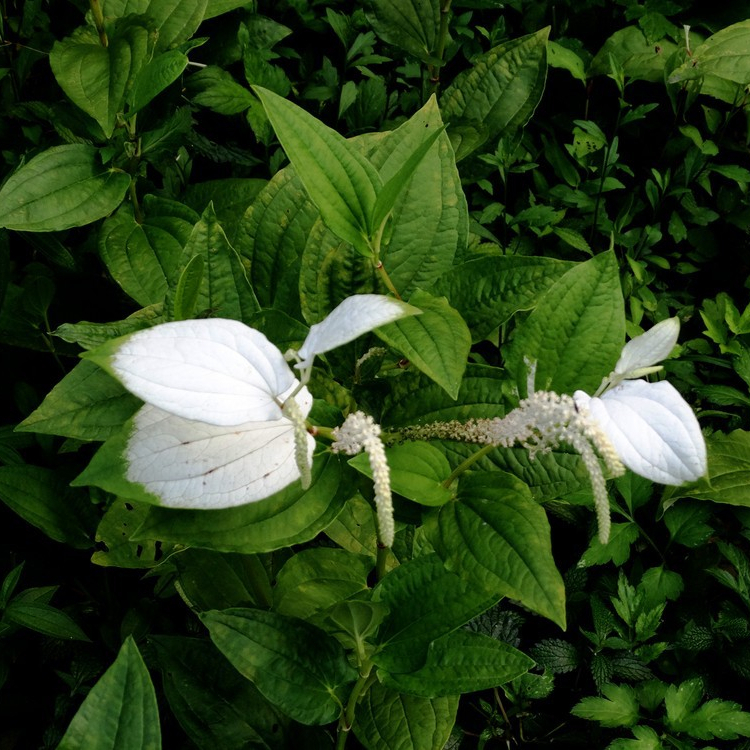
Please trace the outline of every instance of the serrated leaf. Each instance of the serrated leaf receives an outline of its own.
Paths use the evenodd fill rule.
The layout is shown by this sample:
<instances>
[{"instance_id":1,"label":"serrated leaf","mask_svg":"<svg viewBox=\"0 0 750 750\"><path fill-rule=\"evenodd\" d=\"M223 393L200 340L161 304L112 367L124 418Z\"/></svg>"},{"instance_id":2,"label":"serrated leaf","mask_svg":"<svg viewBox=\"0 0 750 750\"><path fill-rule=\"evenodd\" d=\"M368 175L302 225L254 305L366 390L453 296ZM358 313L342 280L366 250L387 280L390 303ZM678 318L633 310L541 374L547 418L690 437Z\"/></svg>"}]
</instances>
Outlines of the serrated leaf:
<instances>
[{"instance_id":1,"label":"serrated leaf","mask_svg":"<svg viewBox=\"0 0 750 750\"><path fill-rule=\"evenodd\" d=\"M593 537L589 547L583 555L579 564L583 566L601 565L611 561L618 567L630 558L630 547L639 535L639 528L635 523L627 522L625 523L613 523L607 544L602 544L596 536Z\"/></svg>"},{"instance_id":2,"label":"serrated leaf","mask_svg":"<svg viewBox=\"0 0 750 750\"><path fill-rule=\"evenodd\" d=\"M345 687L356 680L356 670L348 664L342 647L324 632L301 620L266 611L236 608L205 613L200 617L209 630L213 641L235 668L252 681L266 698L295 720L305 724L325 724L335 720L340 715Z\"/></svg>"},{"instance_id":3,"label":"serrated leaf","mask_svg":"<svg viewBox=\"0 0 750 750\"><path fill-rule=\"evenodd\" d=\"M597 722L605 727L626 727L633 726L639 719L639 706L633 688L623 685L615 685L610 683L602 686L603 698L593 697L583 699L571 709L571 714L579 717Z\"/></svg>"},{"instance_id":4,"label":"serrated leaf","mask_svg":"<svg viewBox=\"0 0 750 750\"><path fill-rule=\"evenodd\" d=\"M574 644L560 639L544 639L536 644L530 651L530 655L541 667L553 673L566 673L572 671L580 666L581 658Z\"/></svg>"},{"instance_id":5,"label":"serrated leaf","mask_svg":"<svg viewBox=\"0 0 750 750\"><path fill-rule=\"evenodd\" d=\"M492 688L508 682L529 670L534 664L533 660L508 644L478 633L474 633L464 630L459 630L433 641L429 646L424 666L412 673L393 675L381 669L379 675L381 682L397 692L429 698L454 695Z\"/></svg>"},{"instance_id":6,"label":"serrated leaf","mask_svg":"<svg viewBox=\"0 0 750 750\"><path fill-rule=\"evenodd\" d=\"M535 389L569 393L579 389L593 393L613 367L622 349L625 331L624 307L617 263L612 252L605 252L567 271L543 296L532 313L516 330L507 359L507 366L514 373L519 383L525 383L527 367L524 360L537 361Z\"/></svg>"},{"instance_id":7,"label":"serrated leaf","mask_svg":"<svg viewBox=\"0 0 750 750\"><path fill-rule=\"evenodd\" d=\"M374 30L387 43L400 47L424 62L432 62L440 23L440 7L439 0L376 0L371 4L368 16Z\"/></svg>"},{"instance_id":8,"label":"serrated leaf","mask_svg":"<svg viewBox=\"0 0 750 750\"><path fill-rule=\"evenodd\" d=\"M512 132L526 123L533 113L543 93L546 76L546 46L550 28L546 27L535 33L506 42L479 56L468 71L458 76L441 97L441 109L446 120L451 121L460 119L472 123L482 123L485 129L487 141ZM457 145L457 161L468 155L478 145L462 139Z\"/></svg>"},{"instance_id":9,"label":"serrated leaf","mask_svg":"<svg viewBox=\"0 0 750 750\"><path fill-rule=\"evenodd\" d=\"M57 231L91 223L111 213L121 202L130 185L131 178L127 173L102 167L97 148L83 144L70 144L51 148L32 158L9 177L0 190L0 227L21 231L38 232Z\"/></svg>"},{"instance_id":10,"label":"serrated leaf","mask_svg":"<svg viewBox=\"0 0 750 750\"><path fill-rule=\"evenodd\" d=\"M131 750L136 747L145 750L161 750L161 739L158 710L154 688L147 670L133 639L129 636L125 641L115 661L94 686L73 718L62 740L58 746L58 750Z\"/></svg>"},{"instance_id":11,"label":"serrated leaf","mask_svg":"<svg viewBox=\"0 0 750 750\"><path fill-rule=\"evenodd\" d=\"M410 303L422 311L421 315L403 319L377 330L377 336L401 353L416 367L441 386L453 399L457 398L471 343L469 330L458 312L452 309L445 298L437 298L425 292L417 291L410 299Z\"/></svg>"},{"instance_id":12,"label":"serrated leaf","mask_svg":"<svg viewBox=\"0 0 750 750\"><path fill-rule=\"evenodd\" d=\"M41 405L15 428L19 431L58 435L84 440L105 440L121 429L123 424L136 412L140 404L139 399L126 391L117 381L91 362L81 361L47 395Z\"/></svg>"},{"instance_id":13,"label":"serrated leaf","mask_svg":"<svg viewBox=\"0 0 750 750\"><path fill-rule=\"evenodd\" d=\"M457 500L440 508L434 526L428 528L428 535L433 547L449 569L495 595L513 598L532 610L565 627L565 601L564 584L552 558L549 535L549 526L543 509L532 500L528 487L517 479L508 475L476 473L462 477Z\"/></svg>"},{"instance_id":14,"label":"serrated leaf","mask_svg":"<svg viewBox=\"0 0 750 750\"><path fill-rule=\"evenodd\" d=\"M317 206L325 223L334 233L354 246L364 255L370 255L369 239L375 229L371 222L377 195L382 183L375 167L340 135L298 107L266 89L255 87L255 91L263 104L279 139L311 199Z\"/></svg>"},{"instance_id":15,"label":"serrated leaf","mask_svg":"<svg viewBox=\"0 0 750 750\"><path fill-rule=\"evenodd\" d=\"M179 77L188 65L188 58L184 53L178 50L170 50L154 57L139 70L132 83L132 88L127 97L129 107L128 116L138 112Z\"/></svg>"},{"instance_id":16,"label":"serrated leaf","mask_svg":"<svg viewBox=\"0 0 750 750\"><path fill-rule=\"evenodd\" d=\"M356 737L368 750L434 750L444 747L450 736L458 706L458 696L428 699L395 692L375 681L357 706L353 730Z\"/></svg>"}]
</instances>

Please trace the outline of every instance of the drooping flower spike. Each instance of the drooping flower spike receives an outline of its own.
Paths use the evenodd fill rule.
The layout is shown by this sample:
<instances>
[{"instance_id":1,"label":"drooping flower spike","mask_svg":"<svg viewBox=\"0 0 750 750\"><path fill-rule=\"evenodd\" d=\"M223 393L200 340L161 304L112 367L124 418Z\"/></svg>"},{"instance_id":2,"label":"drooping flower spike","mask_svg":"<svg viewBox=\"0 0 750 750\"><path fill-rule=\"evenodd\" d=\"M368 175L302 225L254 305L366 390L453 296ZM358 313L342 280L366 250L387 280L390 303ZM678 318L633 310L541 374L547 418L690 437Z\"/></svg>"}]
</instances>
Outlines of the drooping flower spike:
<instances>
[{"instance_id":1,"label":"drooping flower spike","mask_svg":"<svg viewBox=\"0 0 750 750\"><path fill-rule=\"evenodd\" d=\"M305 424L313 400L282 354L262 333L237 321L216 318L165 323L118 339L84 355L105 368L146 404L135 416L126 447L127 479L142 486L168 507L197 508L224 508L264 499L298 479L308 487L314 442ZM314 357L379 326L421 311L409 305L381 295L356 295L347 299L311 331L299 351L289 356L300 361L303 379L308 379Z\"/></svg>"}]
</instances>

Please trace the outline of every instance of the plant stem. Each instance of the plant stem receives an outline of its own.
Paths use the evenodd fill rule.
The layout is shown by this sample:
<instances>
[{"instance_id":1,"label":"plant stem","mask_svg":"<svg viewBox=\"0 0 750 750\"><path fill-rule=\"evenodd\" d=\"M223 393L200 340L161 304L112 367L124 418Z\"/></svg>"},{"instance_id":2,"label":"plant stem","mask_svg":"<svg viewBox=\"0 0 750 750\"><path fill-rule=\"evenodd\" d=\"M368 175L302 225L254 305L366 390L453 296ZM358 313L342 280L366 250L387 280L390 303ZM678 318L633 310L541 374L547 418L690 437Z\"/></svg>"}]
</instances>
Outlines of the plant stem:
<instances>
[{"instance_id":1,"label":"plant stem","mask_svg":"<svg viewBox=\"0 0 750 750\"><path fill-rule=\"evenodd\" d=\"M108 40L104 26L104 20L102 8L99 0L89 0L90 5L94 21L102 46L107 47L108 45Z\"/></svg>"},{"instance_id":2,"label":"plant stem","mask_svg":"<svg viewBox=\"0 0 750 750\"><path fill-rule=\"evenodd\" d=\"M378 539L377 547L376 564L375 571L377 580L380 581L386 573L386 566L389 548L382 544Z\"/></svg>"},{"instance_id":3,"label":"plant stem","mask_svg":"<svg viewBox=\"0 0 750 750\"><path fill-rule=\"evenodd\" d=\"M143 224L143 215L137 195L136 188L136 179L132 177L129 188L129 192L136 222L139 224Z\"/></svg>"},{"instance_id":4,"label":"plant stem","mask_svg":"<svg viewBox=\"0 0 750 750\"><path fill-rule=\"evenodd\" d=\"M389 276L383 265L382 261L378 260L376 263L375 267L385 285L388 289L397 299L401 300L402 298Z\"/></svg>"},{"instance_id":5,"label":"plant stem","mask_svg":"<svg viewBox=\"0 0 750 750\"><path fill-rule=\"evenodd\" d=\"M437 46L434 51L434 56L440 60L441 65L431 64L428 67L429 80L428 97L436 93L440 83L440 70L444 55L448 31L448 23L450 8L452 0L443 0L440 9L440 23Z\"/></svg>"},{"instance_id":6,"label":"plant stem","mask_svg":"<svg viewBox=\"0 0 750 750\"><path fill-rule=\"evenodd\" d=\"M353 724L357 703L362 695L365 693L376 679L376 675L372 668L372 663L365 665L365 670L361 672L358 680L352 689L345 709L340 719L337 734L336 750L343 750L346 744L347 738Z\"/></svg>"},{"instance_id":7,"label":"plant stem","mask_svg":"<svg viewBox=\"0 0 750 750\"><path fill-rule=\"evenodd\" d=\"M496 446L492 445L486 445L460 463L442 483L442 487L449 488L458 477L475 463L482 458L489 454Z\"/></svg>"}]
</instances>

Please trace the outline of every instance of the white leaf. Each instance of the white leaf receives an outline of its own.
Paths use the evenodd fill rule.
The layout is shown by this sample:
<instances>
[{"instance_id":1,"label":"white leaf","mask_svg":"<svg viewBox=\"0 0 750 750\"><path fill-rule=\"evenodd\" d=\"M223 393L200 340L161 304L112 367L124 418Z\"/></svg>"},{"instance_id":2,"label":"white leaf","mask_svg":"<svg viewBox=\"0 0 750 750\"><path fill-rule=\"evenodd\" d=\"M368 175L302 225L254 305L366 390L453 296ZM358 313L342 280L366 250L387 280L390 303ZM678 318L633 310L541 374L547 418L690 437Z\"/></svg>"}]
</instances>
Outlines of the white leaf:
<instances>
[{"instance_id":1,"label":"white leaf","mask_svg":"<svg viewBox=\"0 0 750 750\"><path fill-rule=\"evenodd\" d=\"M591 415L610 440L625 466L641 476L663 484L676 485L696 480L707 472L706 446L698 422L692 410L675 388L666 381L651 384L641 379L623 382L605 392L603 396L591 398L580 390L573 396L578 406L587 406Z\"/></svg>"},{"instance_id":2,"label":"white leaf","mask_svg":"<svg viewBox=\"0 0 750 750\"><path fill-rule=\"evenodd\" d=\"M221 426L241 425L247 422L279 419L282 413L277 400L297 384L294 375L280 351L261 333L237 321L224 319L202 319L166 323L128 336L118 347L106 363L127 389L148 403L177 416Z\"/></svg>"},{"instance_id":3,"label":"white leaf","mask_svg":"<svg viewBox=\"0 0 750 750\"><path fill-rule=\"evenodd\" d=\"M147 404L134 417L134 430L129 439L126 451L128 463L127 480L143 485L150 492L160 497L164 506L173 508L214 509L233 507L264 499L299 479L300 473L295 460L294 426L286 419L229 426L220 426L184 419ZM312 399L304 388L296 397L307 415ZM308 434L308 457L311 462L315 440Z\"/></svg>"},{"instance_id":4,"label":"white leaf","mask_svg":"<svg viewBox=\"0 0 750 750\"><path fill-rule=\"evenodd\" d=\"M624 346L614 372L621 375L654 365L667 358L676 344L680 327L678 318L674 317L659 322L643 334L632 339Z\"/></svg>"},{"instance_id":5,"label":"white leaf","mask_svg":"<svg viewBox=\"0 0 750 750\"><path fill-rule=\"evenodd\" d=\"M382 295L372 294L362 294L348 297L342 302L321 322L313 325L302 346L297 353L302 361L295 366L300 369L311 367L314 357L351 341L365 333L409 315L420 314L419 309L396 299Z\"/></svg>"}]
</instances>

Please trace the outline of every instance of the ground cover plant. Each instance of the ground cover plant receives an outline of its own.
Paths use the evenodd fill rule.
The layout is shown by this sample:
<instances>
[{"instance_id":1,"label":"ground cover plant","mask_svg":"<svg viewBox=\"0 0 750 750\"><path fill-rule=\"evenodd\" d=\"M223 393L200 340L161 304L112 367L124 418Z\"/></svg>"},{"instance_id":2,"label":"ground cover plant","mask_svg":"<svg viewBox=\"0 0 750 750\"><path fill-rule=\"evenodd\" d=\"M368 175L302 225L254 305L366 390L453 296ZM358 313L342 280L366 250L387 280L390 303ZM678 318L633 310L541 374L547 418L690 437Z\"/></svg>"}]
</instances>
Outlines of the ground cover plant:
<instances>
[{"instance_id":1,"label":"ground cover plant","mask_svg":"<svg viewBox=\"0 0 750 750\"><path fill-rule=\"evenodd\" d=\"M0 434L0 748L402 748L580 747L627 749L750 747L750 568L749 459L750 312L748 290L750 21L742 1L707 9L691 0L512 0L373 0L369 1L97 0L61 4L4 1L0 21L0 340L9 417Z\"/></svg>"}]
</instances>

